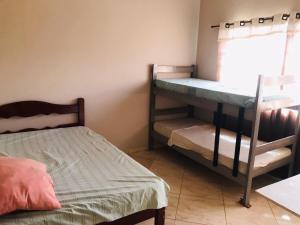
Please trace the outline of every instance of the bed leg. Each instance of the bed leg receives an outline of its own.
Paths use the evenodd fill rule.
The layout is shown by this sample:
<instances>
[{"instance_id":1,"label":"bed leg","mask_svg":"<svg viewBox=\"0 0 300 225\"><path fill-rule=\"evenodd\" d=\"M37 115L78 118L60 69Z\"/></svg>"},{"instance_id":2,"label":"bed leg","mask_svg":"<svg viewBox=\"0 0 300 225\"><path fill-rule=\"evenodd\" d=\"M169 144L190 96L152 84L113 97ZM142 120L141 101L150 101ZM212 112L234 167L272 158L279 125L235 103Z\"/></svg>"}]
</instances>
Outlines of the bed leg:
<instances>
[{"instance_id":1,"label":"bed leg","mask_svg":"<svg viewBox=\"0 0 300 225\"><path fill-rule=\"evenodd\" d=\"M154 150L155 147L154 142L154 138L153 138L151 133L153 132L151 130L149 131L150 135L149 133L148 144L148 150Z\"/></svg>"},{"instance_id":2,"label":"bed leg","mask_svg":"<svg viewBox=\"0 0 300 225\"><path fill-rule=\"evenodd\" d=\"M251 207L250 200L251 191L252 187L252 178L248 180L246 185L245 188L243 198L241 198L240 202L244 207L249 208Z\"/></svg>"},{"instance_id":3,"label":"bed leg","mask_svg":"<svg viewBox=\"0 0 300 225\"><path fill-rule=\"evenodd\" d=\"M165 208L161 208L163 209L157 209L155 215L155 225L165 225Z\"/></svg>"}]
</instances>

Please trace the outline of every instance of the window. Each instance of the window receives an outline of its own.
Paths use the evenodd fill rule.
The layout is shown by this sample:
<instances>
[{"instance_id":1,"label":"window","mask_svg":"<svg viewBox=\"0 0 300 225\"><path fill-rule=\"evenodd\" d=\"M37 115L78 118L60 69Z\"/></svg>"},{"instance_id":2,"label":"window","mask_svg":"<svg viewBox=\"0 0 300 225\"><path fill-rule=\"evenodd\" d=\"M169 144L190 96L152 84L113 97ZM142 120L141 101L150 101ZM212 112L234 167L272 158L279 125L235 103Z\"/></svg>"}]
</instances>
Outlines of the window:
<instances>
[{"instance_id":1,"label":"window","mask_svg":"<svg viewBox=\"0 0 300 225\"><path fill-rule=\"evenodd\" d=\"M256 89L258 75L274 76L287 75L296 75L300 76L300 67L299 63L300 49L300 20L297 13L290 14L290 19L283 19L283 15L276 15L270 20L262 21L258 18L252 19L252 23L244 23L236 22L233 27L229 27L225 24L221 24L219 33L218 64L218 76L220 81L226 84L242 86L247 89Z\"/></svg>"}]
</instances>

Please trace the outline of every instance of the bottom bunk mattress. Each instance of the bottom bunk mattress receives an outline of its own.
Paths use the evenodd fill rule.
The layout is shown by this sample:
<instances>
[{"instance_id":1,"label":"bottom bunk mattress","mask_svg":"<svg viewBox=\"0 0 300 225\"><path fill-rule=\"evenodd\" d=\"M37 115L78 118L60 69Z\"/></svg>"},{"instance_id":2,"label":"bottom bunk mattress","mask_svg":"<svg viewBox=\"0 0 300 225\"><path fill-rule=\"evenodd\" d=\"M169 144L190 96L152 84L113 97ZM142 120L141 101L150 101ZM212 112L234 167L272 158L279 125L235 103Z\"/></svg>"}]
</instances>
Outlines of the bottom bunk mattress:
<instances>
[{"instance_id":1,"label":"bottom bunk mattress","mask_svg":"<svg viewBox=\"0 0 300 225\"><path fill-rule=\"evenodd\" d=\"M84 224L88 225L111 221L148 209L159 209L167 206L167 196L169 188L167 184L161 179L115 147L102 136L85 127L75 127L71 128L67 128L12 134L0 135L0 156L5 156L24 157L36 160L46 164L55 184L55 190L57 197L61 203L62 208L54 211L17 212L0 217L0 224L16 224L20 225L25 224Z\"/></svg>"},{"instance_id":2,"label":"bottom bunk mattress","mask_svg":"<svg viewBox=\"0 0 300 225\"><path fill-rule=\"evenodd\" d=\"M192 118L186 118L182 119L159 121L155 123L154 130L165 137L169 138L168 144L171 146L177 146L183 149L190 150L198 153L208 160L212 160L213 156L215 135L215 126ZM219 163L231 169L233 168L233 162L235 150L236 137L236 133L225 129L221 129L219 149ZM291 150L288 148L279 148L260 155L256 156L254 166L254 170L258 170L278 161L287 158L291 155ZM243 135L241 143L240 157L239 172L246 175L250 143L250 138ZM258 145L264 144L266 142L258 141Z\"/></svg>"}]
</instances>

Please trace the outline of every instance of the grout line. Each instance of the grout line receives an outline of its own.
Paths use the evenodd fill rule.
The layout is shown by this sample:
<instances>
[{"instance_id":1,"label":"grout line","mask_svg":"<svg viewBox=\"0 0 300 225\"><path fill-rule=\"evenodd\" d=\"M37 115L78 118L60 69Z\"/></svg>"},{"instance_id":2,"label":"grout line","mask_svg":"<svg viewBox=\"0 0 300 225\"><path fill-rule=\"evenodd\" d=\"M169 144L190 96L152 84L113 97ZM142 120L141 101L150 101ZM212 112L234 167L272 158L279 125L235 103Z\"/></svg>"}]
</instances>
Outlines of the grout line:
<instances>
[{"instance_id":1,"label":"grout line","mask_svg":"<svg viewBox=\"0 0 300 225\"><path fill-rule=\"evenodd\" d=\"M226 208L224 194L224 189L223 185L224 185L222 181L221 187L221 191L223 203L224 212L226 225L228 225L227 216L226 212Z\"/></svg>"},{"instance_id":2,"label":"grout line","mask_svg":"<svg viewBox=\"0 0 300 225\"><path fill-rule=\"evenodd\" d=\"M178 209L181 196L182 187L183 185L183 181L185 173L185 167L184 165L183 170L181 178L180 191L179 192L177 204L175 216L175 223L177 219L177 217Z\"/></svg>"},{"instance_id":3,"label":"grout line","mask_svg":"<svg viewBox=\"0 0 300 225\"><path fill-rule=\"evenodd\" d=\"M271 206L269 200L266 199L267 202L269 207L271 210L272 214L275 219L277 225L279 225L279 221L277 219L277 217L276 217L272 207Z\"/></svg>"}]
</instances>

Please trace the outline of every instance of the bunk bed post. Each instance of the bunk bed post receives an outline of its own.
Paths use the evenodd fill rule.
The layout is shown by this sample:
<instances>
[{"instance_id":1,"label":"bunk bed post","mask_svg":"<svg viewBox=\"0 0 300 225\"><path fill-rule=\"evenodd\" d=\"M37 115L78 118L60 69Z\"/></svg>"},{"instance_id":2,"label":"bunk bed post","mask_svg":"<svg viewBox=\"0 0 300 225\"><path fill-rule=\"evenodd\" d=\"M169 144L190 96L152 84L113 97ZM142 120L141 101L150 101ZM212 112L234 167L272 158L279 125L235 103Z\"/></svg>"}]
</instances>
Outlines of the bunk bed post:
<instances>
[{"instance_id":1,"label":"bunk bed post","mask_svg":"<svg viewBox=\"0 0 300 225\"><path fill-rule=\"evenodd\" d=\"M154 91L155 80L157 79L157 69L158 65L157 64L153 64L155 65L152 65L151 77L150 88L150 94L149 113L149 122L148 141L148 146L149 150L153 150L154 148L154 140L153 135L155 118L155 114L156 108L155 110L156 104L156 97Z\"/></svg>"},{"instance_id":2,"label":"bunk bed post","mask_svg":"<svg viewBox=\"0 0 300 225\"><path fill-rule=\"evenodd\" d=\"M296 119L297 123L296 125L295 132L296 140L294 142L292 147L291 160L289 166L289 170L288 175L289 177L293 175L294 170L295 156L296 152L299 142L300 126L300 106L297 106L298 115L297 116L297 121Z\"/></svg>"},{"instance_id":3,"label":"bunk bed post","mask_svg":"<svg viewBox=\"0 0 300 225\"><path fill-rule=\"evenodd\" d=\"M213 166L218 166L219 147L220 137L221 128L222 124L223 110L223 105L222 103L218 103L217 110L216 126L215 135L214 149L213 162Z\"/></svg>"},{"instance_id":4,"label":"bunk bed post","mask_svg":"<svg viewBox=\"0 0 300 225\"><path fill-rule=\"evenodd\" d=\"M245 109L244 107L240 107L239 110L238 118L237 133L236 138L235 153L234 157L233 168L232 175L235 177L239 176L238 175L239 163L240 151L241 145L241 141L243 133L243 129L244 119Z\"/></svg>"},{"instance_id":5,"label":"bunk bed post","mask_svg":"<svg viewBox=\"0 0 300 225\"><path fill-rule=\"evenodd\" d=\"M191 78L197 78L197 66L195 65L190 66L192 67L192 71L190 75ZM188 117L193 117L194 115L194 106L190 105L188 105L189 110L188 115Z\"/></svg>"},{"instance_id":6,"label":"bunk bed post","mask_svg":"<svg viewBox=\"0 0 300 225\"><path fill-rule=\"evenodd\" d=\"M253 173L254 164L255 156L255 151L257 143L259 130L261 111L262 93L263 77L264 76L260 75L258 81L256 96L256 100L255 102L253 115L252 124L252 129L250 146L248 160L247 170L246 177L246 181L244 189L244 195L242 199L241 198L241 203L247 208L251 207L250 202L250 197L252 185Z\"/></svg>"},{"instance_id":7,"label":"bunk bed post","mask_svg":"<svg viewBox=\"0 0 300 225\"><path fill-rule=\"evenodd\" d=\"M191 73L191 78L197 78L197 66L195 65L193 65L191 66L193 71Z\"/></svg>"}]
</instances>

